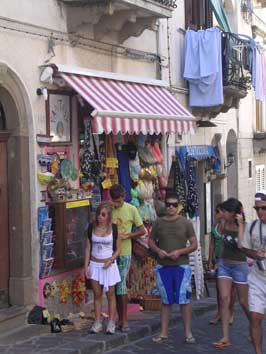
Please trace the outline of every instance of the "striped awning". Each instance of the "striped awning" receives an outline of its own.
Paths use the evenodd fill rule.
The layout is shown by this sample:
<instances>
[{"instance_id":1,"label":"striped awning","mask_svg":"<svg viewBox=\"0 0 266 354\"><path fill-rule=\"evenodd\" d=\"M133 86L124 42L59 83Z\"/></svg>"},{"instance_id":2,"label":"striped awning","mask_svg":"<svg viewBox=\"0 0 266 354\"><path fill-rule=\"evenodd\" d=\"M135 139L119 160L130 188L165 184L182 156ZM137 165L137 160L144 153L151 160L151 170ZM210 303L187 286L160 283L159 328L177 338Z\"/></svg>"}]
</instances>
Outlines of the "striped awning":
<instances>
[{"instance_id":1,"label":"striped awning","mask_svg":"<svg viewBox=\"0 0 266 354\"><path fill-rule=\"evenodd\" d=\"M91 114L93 118L93 132L97 134L106 133L120 133L124 134L143 133L143 134L176 133L182 134L187 133L194 133L195 125L195 119L189 111L185 109L169 91L163 86L158 86L155 84L149 84L119 79L119 75L113 74L111 79L107 78L79 74L71 72L60 72L60 69L58 73L67 83L71 87L88 103L94 108ZM155 82L161 83L163 81L153 80ZM118 78L113 78L117 75Z\"/></svg>"}]
</instances>

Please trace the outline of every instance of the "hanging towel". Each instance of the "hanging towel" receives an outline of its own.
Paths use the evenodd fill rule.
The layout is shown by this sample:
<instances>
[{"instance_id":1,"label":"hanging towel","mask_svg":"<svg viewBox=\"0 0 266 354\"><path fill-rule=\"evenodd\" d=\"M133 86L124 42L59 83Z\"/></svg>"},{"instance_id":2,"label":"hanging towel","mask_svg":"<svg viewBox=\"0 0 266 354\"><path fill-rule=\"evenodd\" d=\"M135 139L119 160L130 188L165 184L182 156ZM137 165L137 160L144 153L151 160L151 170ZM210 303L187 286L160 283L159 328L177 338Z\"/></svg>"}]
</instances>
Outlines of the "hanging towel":
<instances>
[{"instance_id":1,"label":"hanging towel","mask_svg":"<svg viewBox=\"0 0 266 354\"><path fill-rule=\"evenodd\" d=\"M190 106L203 107L214 106L219 105L224 103L223 89L222 72L221 38L221 33L219 29L215 28L209 28L209 29L196 32L191 30L186 30L185 43L186 47L185 52L185 59L184 78L188 80L190 92L189 94Z\"/></svg>"}]
</instances>

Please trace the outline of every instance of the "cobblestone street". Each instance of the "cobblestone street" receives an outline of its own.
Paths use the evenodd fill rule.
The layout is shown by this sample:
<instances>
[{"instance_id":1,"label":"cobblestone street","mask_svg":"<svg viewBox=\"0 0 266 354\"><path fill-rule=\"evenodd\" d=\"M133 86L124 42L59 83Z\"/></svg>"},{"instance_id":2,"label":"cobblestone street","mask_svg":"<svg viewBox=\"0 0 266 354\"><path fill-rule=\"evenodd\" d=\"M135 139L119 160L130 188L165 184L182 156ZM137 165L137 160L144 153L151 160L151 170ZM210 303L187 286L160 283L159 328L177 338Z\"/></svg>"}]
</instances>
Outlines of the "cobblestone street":
<instances>
[{"instance_id":1,"label":"cobblestone street","mask_svg":"<svg viewBox=\"0 0 266 354\"><path fill-rule=\"evenodd\" d=\"M185 354L191 353L196 354L210 354L220 352L227 354L234 354L238 353L245 354L250 354L254 353L252 345L248 339L248 323L239 305L236 304L234 314L234 324L230 327L231 333L231 340L232 346L222 349L215 349L212 343L218 340L221 336L221 325L210 325L209 320L214 313L209 313L199 316L194 315L193 322L193 332L197 342L196 344L185 344L183 341L183 328L181 323L171 328L169 332L169 340L162 344L156 344L152 342L152 336L146 337L128 345L108 352L108 354L168 354L172 353ZM263 353L266 353L264 342L264 349ZM264 334L265 332L265 325L264 327Z\"/></svg>"}]
</instances>

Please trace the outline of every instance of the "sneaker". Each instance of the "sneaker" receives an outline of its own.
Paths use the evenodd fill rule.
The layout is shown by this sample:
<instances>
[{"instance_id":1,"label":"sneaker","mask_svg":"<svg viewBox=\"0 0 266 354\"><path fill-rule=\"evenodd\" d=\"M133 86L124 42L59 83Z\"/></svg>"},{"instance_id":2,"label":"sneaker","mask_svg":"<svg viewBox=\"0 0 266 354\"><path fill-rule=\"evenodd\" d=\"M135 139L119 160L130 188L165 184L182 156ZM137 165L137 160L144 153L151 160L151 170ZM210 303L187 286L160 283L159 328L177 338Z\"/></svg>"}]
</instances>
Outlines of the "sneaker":
<instances>
[{"instance_id":1,"label":"sneaker","mask_svg":"<svg viewBox=\"0 0 266 354\"><path fill-rule=\"evenodd\" d=\"M90 330L90 333L98 333L102 331L103 329L102 322L98 320L94 321L94 322Z\"/></svg>"},{"instance_id":2,"label":"sneaker","mask_svg":"<svg viewBox=\"0 0 266 354\"><path fill-rule=\"evenodd\" d=\"M107 325L106 332L108 334L115 334L115 321L113 320L109 320Z\"/></svg>"}]
</instances>

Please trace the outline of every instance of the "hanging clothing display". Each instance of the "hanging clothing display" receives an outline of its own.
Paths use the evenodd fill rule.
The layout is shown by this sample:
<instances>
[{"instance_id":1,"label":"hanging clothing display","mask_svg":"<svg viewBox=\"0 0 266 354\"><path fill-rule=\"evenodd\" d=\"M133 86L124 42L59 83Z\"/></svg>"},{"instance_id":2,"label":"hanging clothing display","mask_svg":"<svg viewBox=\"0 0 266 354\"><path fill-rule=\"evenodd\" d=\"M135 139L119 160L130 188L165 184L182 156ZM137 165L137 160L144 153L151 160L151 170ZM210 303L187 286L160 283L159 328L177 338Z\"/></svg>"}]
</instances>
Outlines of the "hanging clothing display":
<instances>
[{"instance_id":1,"label":"hanging clothing display","mask_svg":"<svg viewBox=\"0 0 266 354\"><path fill-rule=\"evenodd\" d=\"M180 204L186 209L186 188L184 175L182 171L180 165L179 160L178 158L175 162L175 182L174 180L175 187L174 187L179 199Z\"/></svg>"},{"instance_id":2,"label":"hanging clothing display","mask_svg":"<svg viewBox=\"0 0 266 354\"><path fill-rule=\"evenodd\" d=\"M194 217L195 216L197 212L199 207L197 191L196 182L196 168L191 166L189 160L187 160L185 174L186 172L187 190L187 211L189 214L190 218Z\"/></svg>"},{"instance_id":3,"label":"hanging clothing display","mask_svg":"<svg viewBox=\"0 0 266 354\"><path fill-rule=\"evenodd\" d=\"M192 30L187 30L185 38L185 59L184 78L189 81L189 100L190 106L201 107L220 105L224 103L223 89L222 72L221 38L221 31L216 28L210 28L206 30L201 30L196 32Z\"/></svg>"}]
</instances>

